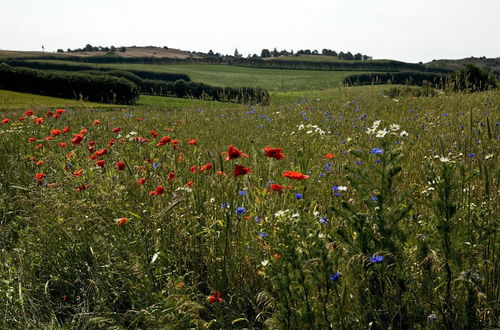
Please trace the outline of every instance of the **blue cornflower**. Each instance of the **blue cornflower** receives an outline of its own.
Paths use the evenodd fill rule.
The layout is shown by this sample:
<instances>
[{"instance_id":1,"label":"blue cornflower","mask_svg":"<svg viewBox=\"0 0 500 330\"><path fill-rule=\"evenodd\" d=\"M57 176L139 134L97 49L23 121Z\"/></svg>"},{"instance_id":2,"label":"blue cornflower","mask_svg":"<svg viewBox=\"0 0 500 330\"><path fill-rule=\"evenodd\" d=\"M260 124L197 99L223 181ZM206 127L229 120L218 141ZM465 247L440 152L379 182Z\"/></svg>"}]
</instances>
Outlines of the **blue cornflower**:
<instances>
[{"instance_id":1,"label":"blue cornflower","mask_svg":"<svg viewBox=\"0 0 500 330\"><path fill-rule=\"evenodd\" d=\"M198 108L197 110L198 112L202 112L204 110L202 108Z\"/></svg>"},{"instance_id":2,"label":"blue cornflower","mask_svg":"<svg viewBox=\"0 0 500 330\"><path fill-rule=\"evenodd\" d=\"M242 215L245 214L246 210L245 212L245 208L241 207L237 207L236 212L238 215Z\"/></svg>"},{"instance_id":3,"label":"blue cornflower","mask_svg":"<svg viewBox=\"0 0 500 330\"><path fill-rule=\"evenodd\" d=\"M384 258L384 257L380 255L374 254L373 256L368 259L373 263L377 263L381 262Z\"/></svg>"},{"instance_id":4,"label":"blue cornflower","mask_svg":"<svg viewBox=\"0 0 500 330\"><path fill-rule=\"evenodd\" d=\"M365 119L367 115L365 114L364 114L359 118L362 120L364 120Z\"/></svg>"},{"instance_id":5,"label":"blue cornflower","mask_svg":"<svg viewBox=\"0 0 500 330\"><path fill-rule=\"evenodd\" d=\"M474 153L469 153L469 157L471 157L471 158L476 156L476 154Z\"/></svg>"},{"instance_id":6,"label":"blue cornflower","mask_svg":"<svg viewBox=\"0 0 500 330\"><path fill-rule=\"evenodd\" d=\"M357 165L361 165L361 160L360 162L359 160L354 163Z\"/></svg>"},{"instance_id":7,"label":"blue cornflower","mask_svg":"<svg viewBox=\"0 0 500 330\"><path fill-rule=\"evenodd\" d=\"M322 217L322 219L321 217L319 221L320 223L320 224L324 225L328 224L328 218L326 217Z\"/></svg>"},{"instance_id":8,"label":"blue cornflower","mask_svg":"<svg viewBox=\"0 0 500 330\"><path fill-rule=\"evenodd\" d=\"M154 162L152 165L154 169L155 167L155 169L158 168L160 165L158 163Z\"/></svg>"},{"instance_id":9,"label":"blue cornflower","mask_svg":"<svg viewBox=\"0 0 500 330\"><path fill-rule=\"evenodd\" d=\"M303 195L300 193L296 193L295 196L296 199L303 199Z\"/></svg>"},{"instance_id":10,"label":"blue cornflower","mask_svg":"<svg viewBox=\"0 0 500 330\"><path fill-rule=\"evenodd\" d=\"M229 208L230 206L230 204L231 203L228 202L220 204L220 207L224 209L225 208Z\"/></svg>"},{"instance_id":11,"label":"blue cornflower","mask_svg":"<svg viewBox=\"0 0 500 330\"><path fill-rule=\"evenodd\" d=\"M340 279L341 275L342 276L338 271L336 272L332 275L331 275L329 279L332 281L334 281Z\"/></svg>"},{"instance_id":12,"label":"blue cornflower","mask_svg":"<svg viewBox=\"0 0 500 330\"><path fill-rule=\"evenodd\" d=\"M444 116L447 117L450 115L448 113L444 113Z\"/></svg>"},{"instance_id":13,"label":"blue cornflower","mask_svg":"<svg viewBox=\"0 0 500 330\"><path fill-rule=\"evenodd\" d=\"M320 173L319 176L319 177L323 177L326 175L324 173Z\"/></svg>"},{"instance_id":14,"label":"blue cornflower","mask_svg":"<svg viewBox=\"0 0 500 330\"><path fill-rule=\"evenodd\" d=\"M260 223L262 219L261 217L257 216L254 218L254 222L256 223Z\"/></svg>"},{"instance_id":15,"label":"blue cornflower","mask_svg":"<svg viewBox=\"0 0 500 330\"><path fill-rule=\"evenodd\" d=\"M381 163L381 160L380 159L376 159L375 162L377 163Z\"/></svg>"},{"instance_id":16,"label":"blue cornflower","mask_svg":"<svg viewBox=\"0 0 500 330\"><path fill-rule=\"evenodd\" d=\"M67 165L67 167L71 168L73 165L71 162L68 162Z\"/></svg>"},{"instance_id":17,"label":"blue cornflower","mask_svg":"<svg viewBox=\"0 0 500 330\"><path fill-rule=\"evenodd\" d=\"M337 186L333 186L331 189L336 192L336 191L340 191L339 187Z\"/></svg>"},{"instance_id":18,"label":"blue cornflower","mask_svg":"<svg viewBox=\"0 0 500 330\"><path fill-rule=\"evenodd\" d=\"M382 154L383 152L384 151L380 148L375 148L371 149L370 153L375 154Z\"/></svg>"},{"instance_id":19,"label":"blue cornflower","mask_svg":"<svg viewBox=\"0 0 500 330\"><path fill-rule=\"evenodd\" d=\"M258 236L259 235L261 237L268 237L269 235L268 234L263 232L259 232Z\"/></svg>"},{"instance_id":20,"label":"blue cornflower","mask_svg":"<svg viewBox=\"0 0 500 330\"><path fill-rule=\"evenodd\" d=\"M371 199L373 201L378 201L378 197L376 196L372 196Z\"/></svg>"},{"instance_id":21,"label":"blue cornflower","mask_svg":"<svg viewBox=\"0 0 500 330\"><path fill-rule=\"evenodd\" d=\"M242 190L237 193L241 196L243 196L247 193L246 192Z\"/></svg>"}]
</instances>

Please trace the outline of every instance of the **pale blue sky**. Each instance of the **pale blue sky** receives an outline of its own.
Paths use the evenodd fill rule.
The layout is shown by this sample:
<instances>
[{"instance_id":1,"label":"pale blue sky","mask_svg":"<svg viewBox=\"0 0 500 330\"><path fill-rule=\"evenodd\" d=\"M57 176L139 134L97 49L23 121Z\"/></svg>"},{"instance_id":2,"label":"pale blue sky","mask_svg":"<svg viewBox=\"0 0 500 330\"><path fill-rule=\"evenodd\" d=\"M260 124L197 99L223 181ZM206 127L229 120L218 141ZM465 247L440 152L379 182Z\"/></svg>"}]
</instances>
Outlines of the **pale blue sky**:
<instances>
[{"instance_id":1,"label":"pale blue sky","mask_svg":"<svg viewBox=\"0 0 500 330\"><path fill-rule=\"evenodd\" d=\"M472 56L500 57L500 0L478 0L474 1L456 0L360 0L356 1L338 0L289 0L215 1L102 0L72 1L68 0L0 0L0 49L17 50L40 50L43 44L48 51L83 47L88 43L97 46L129 46L133 45L142 46L152 45L206 52L210 49L223 53L233 53L235 48L245 55L249 53L260 53L262 48L294 49L317 49L328 48L338 51L360 52L378 58L389 58L413 62L426 61L442 58L460 58Z\"/></svg>"}]
</instances>

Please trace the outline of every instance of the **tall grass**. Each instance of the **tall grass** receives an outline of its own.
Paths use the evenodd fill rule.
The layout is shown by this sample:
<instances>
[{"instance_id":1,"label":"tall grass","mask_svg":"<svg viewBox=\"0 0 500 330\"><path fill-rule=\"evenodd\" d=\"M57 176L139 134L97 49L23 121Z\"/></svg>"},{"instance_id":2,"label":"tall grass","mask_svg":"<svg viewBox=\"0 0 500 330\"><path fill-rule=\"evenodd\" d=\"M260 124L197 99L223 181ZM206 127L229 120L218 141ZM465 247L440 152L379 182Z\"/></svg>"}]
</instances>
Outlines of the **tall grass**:
<instances>
[{"instance_id":1,"label":"tall grass","mask_svg":"<svg viewBox=\"0 0 500 330\"><path fill-rule=\"evenodd\" d=\"M390 99L379 95L379 88L343 89L331 97L280 98L270 106L260 107L213 103L187 103L175 108L145 106L128 109L68 109L59 118L47 117L41 109L34 114L45 119L41 125L19 111L1 112L10 122L0 125L0 252L0 324L7 328L307 328L336 329L367 328L499 328L500 268L498 229L500 170L498 160L500 93L494 92L466 95ZM104 168L98 167L89 150L88 142L95 141L94 151L107 147ZM264 156L264 147L282 148L285 158L279 160ZM225 161L230 143L249 156ZM296 171L310 176L300 181L281 176L286 171ZM69 140L82 129L87 129L82 142L74 147ZM249 174L233 177L235 163L251 169ZM52 130L70 126L70 132L45 140ZM172 144L155 146L166 135L179 141L175 149ZM162 184L164 194L148 194ZM272 183L283 186L282 193L271 189ZM200 166L210 163L214 168L200 172ZM115 166L120 160L127 164L123 171ZM79 169L85 170L81 176L72 175ZM175 172L175 180L167 179L170 172ZM143 185L136 184L141 177L147 180ZM37 180L37 172L46 176ZM198 172L189 171L196 164Z\"/></svg>"}]
</instances>

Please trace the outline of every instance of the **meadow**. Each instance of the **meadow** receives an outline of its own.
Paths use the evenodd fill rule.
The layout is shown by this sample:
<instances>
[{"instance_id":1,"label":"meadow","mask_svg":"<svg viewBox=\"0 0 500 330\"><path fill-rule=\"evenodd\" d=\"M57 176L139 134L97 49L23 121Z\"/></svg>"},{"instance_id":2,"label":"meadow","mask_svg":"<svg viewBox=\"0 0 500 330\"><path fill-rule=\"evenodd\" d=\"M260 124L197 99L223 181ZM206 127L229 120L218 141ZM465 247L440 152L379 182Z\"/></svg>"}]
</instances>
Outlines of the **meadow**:
<instances>
[{"instance_id":1,"label":"meadow","mask_svg":"<svg viewBox=\"0 0 500 330\"><path fill-rule=\"evenodd\" d=\"M384 97L381 87L330 88L317 74L304 84L323 91L276 92L293 85L293 70L271 70L278 75L260 75L254 84L274 90L269 107L149 96L141 96L138 106L106 106L0 91L0 296L0 325L5 328L110 329L141 328L183 329L188 328L351 329L490 329L500 327L500 265L499 212L500 164L498 160L500 137L500 91L470 94L448 93L432 97ZM188 73L194 80L226 81L252 86L254 78L242 78L245 68L224 67L221 73L203 67ZM320 72L326 79L336 72ZM168 73L179 66L166 66Z\"/></svg>"}]
</instances>

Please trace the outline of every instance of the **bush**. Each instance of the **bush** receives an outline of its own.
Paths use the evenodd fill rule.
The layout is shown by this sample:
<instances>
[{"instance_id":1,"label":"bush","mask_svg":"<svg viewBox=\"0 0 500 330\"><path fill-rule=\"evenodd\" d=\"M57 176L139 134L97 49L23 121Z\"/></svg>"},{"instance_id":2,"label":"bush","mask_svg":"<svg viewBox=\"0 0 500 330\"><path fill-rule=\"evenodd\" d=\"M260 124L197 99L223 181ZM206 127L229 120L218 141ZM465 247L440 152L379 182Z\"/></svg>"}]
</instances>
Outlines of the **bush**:
<instances>
[{"instance_id":1,"label":"bush","mask_svg":"<svg viewBox=\"0 0 500 330\"><path fill-rule=\"evenodd\" d=\"M394 84L415 85L422 86L428 84L436 87L440 87L444 86L446 80L446 76L437 73L423 72L396 72L392 73L379 73L357 74L348 76L344 79L343 83L348 86L357 85L380 84Z\"/></svg>"},{"instance_id":2,"label":"bush","mask_svg":"<svg viewBox=\"0 0 500 330\"><path fill-rule=\"evenodd\" d=\"M4 63L0 64L0 88L22 92L66 98L82 99L92 101L108 103L129 104L134 104L137 100L139 96L139 90L137 85L126 79L107 75L95 75L79 73L73 73L53 71L45 71L19 67L15 68Z\"/></svg>"},{"instance_id":3,"label":"bush","mask_svg":"<svg viewBox=\"0 0 500 330\"><path fill-rule=\"evenodd\" d=\"M465 66L459 71L449 76L449 80L448 85L451 90L455 91L474 92L494 89L498 87L496 80L494 76L488 73L473 65L469 65L471 64Z\"/></svg>"}]
</instances>

